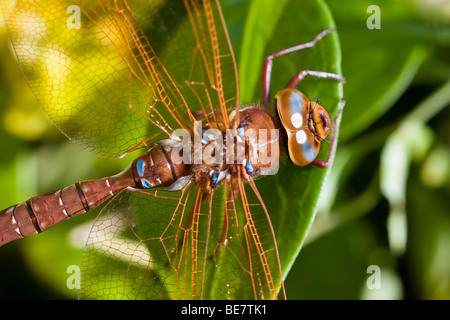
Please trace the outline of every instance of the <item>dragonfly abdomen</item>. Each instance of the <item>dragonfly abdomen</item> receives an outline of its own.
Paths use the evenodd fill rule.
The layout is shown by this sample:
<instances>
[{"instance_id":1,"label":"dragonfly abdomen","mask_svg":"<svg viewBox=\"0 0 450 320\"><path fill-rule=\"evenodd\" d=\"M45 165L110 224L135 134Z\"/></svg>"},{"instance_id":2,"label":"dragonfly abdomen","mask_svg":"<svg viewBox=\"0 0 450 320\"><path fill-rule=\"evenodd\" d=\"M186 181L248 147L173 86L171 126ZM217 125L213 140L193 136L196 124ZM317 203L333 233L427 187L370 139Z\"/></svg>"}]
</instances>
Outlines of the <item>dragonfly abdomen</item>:
<instances>
[{"instance_id":1,"label":"dragonfly abdomen","mask_svg":"<svg viewBox=\"0 0 450 320\"><path fill-rule=\"evenodd\" d=\"M118 175L94 180L81 181L61 189L31 198L27 201L0 211L0 246L11 241L44 231L56 224L71 217L94 209L120 191L128 187L137 188L151 188L170 185L181 173L178 167L172 166L166 152L159 144L155 146L134 160L130 166Z\"/></svg>"},{"instance_id":2,"label":"dragonfly abdomen","mask_svg":"<svg viewBox=\"0 0 450 320\"><path fill-rule=\"evenodd\" d=\"M93 209L116 193L119 189L111 187L110 178L105 178L96 180L82 181L46 194L34 197L20 204L12 206L0 212L0 246L10 241L22 238L26 236L44 231L56 224L66 219Z\"/></svg>"}]
</instances>

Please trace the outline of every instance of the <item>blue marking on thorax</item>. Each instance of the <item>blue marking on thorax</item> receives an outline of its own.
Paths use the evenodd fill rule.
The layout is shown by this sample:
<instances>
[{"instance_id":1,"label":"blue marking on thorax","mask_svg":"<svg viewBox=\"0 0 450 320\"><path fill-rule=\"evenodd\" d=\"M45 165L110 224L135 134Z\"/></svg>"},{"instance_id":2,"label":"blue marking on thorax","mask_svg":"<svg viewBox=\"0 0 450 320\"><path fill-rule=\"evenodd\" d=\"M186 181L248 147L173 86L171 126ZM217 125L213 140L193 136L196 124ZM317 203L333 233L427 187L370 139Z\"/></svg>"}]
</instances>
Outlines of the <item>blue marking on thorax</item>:
<instances>
[{"instance_id":1,"label":"blue marking on thorax","mask_svg":"<svg viewBox=\"0 0 450 320\"><path fill-rule=\"evenodd\" d=\"M237 137L241 139L239 140L237 141L245 141L245 128L243 127L238 127L237 130Z\"/></svg>"},{"instance_id":2,"label":"blue marking on thorax","mask_svg":"<svg viewBox=\"0 0 450 320\"><path fill-rule=\"evenodd\" d=\"M250 162L251 161L247 161L246 166L245 165L247 172L247 173L252 174L254 171L254 169Z\"/></svg>"},{"instance_id":3,"label":"blue marking on thorax","mask_svg":"<svg viewBox=\"0 0 450 320\"><path fill-rule=\"evenodd\" d=\"M215 171L211 171L211 184L215 185L216 184L218 179L217 174Z\"/></svg>"},{"instance_id":4,"label":"blue marking on thorax","mask_svg":"<svg viewBox=\"0 0 450 320\"><path fill-rule=\"evenodd\" d=\"M246 158L245 160L244 158L243 163L242 163L246 170L248 174L252 174L254 171L254 169L251 163Z\"/></svg>"},{"instance_id":5,"label":"blue marking on thorax","mask_svg":"<svg viewBox=\"0 0 450 320\"><path fill-rule=\"evenodd\" d=\"M152 185L147 179L143 178L142 180L141 178L141 183L144 188L148 189L153 187L153 183Z\"/></svg>"},{"instance_id":6,"label":"blue marking on thorax","mask_svg":"<svg viewBox=\"0 0 450 320\"><path fill-rule=\"evenodd\" d=\"M145 162L142 160L138 160L136 164L136 168L139 176L142 177L144 174Z\"/></svg>"}]
</instances>

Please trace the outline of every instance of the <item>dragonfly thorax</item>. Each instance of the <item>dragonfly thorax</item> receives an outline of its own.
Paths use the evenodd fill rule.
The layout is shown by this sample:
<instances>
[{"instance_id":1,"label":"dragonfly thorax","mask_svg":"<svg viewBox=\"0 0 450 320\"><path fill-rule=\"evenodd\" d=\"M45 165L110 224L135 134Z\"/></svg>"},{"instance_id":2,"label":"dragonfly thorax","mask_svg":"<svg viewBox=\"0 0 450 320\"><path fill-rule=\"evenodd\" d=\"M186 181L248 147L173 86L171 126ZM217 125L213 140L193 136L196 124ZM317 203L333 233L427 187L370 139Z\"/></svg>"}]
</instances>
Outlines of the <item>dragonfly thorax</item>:
<instances>
[{"instance_id":1,"label":"dragonfly thorax","mask_svg":"<svg viewBox=\"0 0 450 320\"><path fill-rule=\"evenodd\" d=\"M197 121L191 130L176 130L170 139L159 140L156 144L155 151L150 152L153 148L146 155L135 161L135 165L140 187L145 188L170 185L169 190L178 190L184 187L187 183L192 182L200 186L215 188L223 182L235 179L239 173L255 177L270 171L274 166L278 168L278 132L270 115L261 109L253 107L240 110L239 117L240 122L236 128L225 129L219 130L220 126L214 127L207 120Z\"/></svg>"},{"instance_id":2,"label":"dragonfly thorax","mask_svg":"<svg viewBox=\"0 0 450 320\"><path fill-rule=\"evenodd\" d=\"M238 174L248 175L254 178L267 173L274 165L277 168L279 158L278 153L278 132L274 124L272 117L266 112L256 107L243 107L239 113L239 123L236 128L223 130L222 132L211 133L211 129L203 128L201 136L203 145L202 154L204 160L201 165L192 167L196 182L202 185L206 185L215 188L223 182L233 179L237 179ZM235 114L233 110L229 117L230 121L230 127L233 127ZM216 161L208 161L212 159Z\"/></svg>"}]
</instances>

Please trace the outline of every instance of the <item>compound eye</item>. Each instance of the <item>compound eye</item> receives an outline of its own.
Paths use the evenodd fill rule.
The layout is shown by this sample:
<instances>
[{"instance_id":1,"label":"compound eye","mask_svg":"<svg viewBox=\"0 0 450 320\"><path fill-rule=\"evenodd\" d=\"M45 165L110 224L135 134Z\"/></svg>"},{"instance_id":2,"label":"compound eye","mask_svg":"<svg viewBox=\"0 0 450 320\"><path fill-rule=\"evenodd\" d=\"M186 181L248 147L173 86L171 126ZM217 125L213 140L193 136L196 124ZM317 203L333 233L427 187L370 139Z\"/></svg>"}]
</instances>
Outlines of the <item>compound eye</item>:
<instances>
[{"instance_id":1,"label":"compound eye","mask_svg":"<svg viewBox=\"0 0 450 320\"><path fill-rule=\"evenodd\" d=\"M314 135L311 131L307 129L303 129L295 132L291 132L288 136L288 149L289 157L293 163L299 166L304 166L310 164L317 156L319 152L320 148L320 141L317 140Z\"/></svg>"},{"instance_id":2,"label":"compound eye","mask_svg":"<svg viewBox=\"0 0 450 320\"><path fill-rule=\"evenodd\" d=\"M287 132L292 131L296 131L301 129L308 125L307 121L308 117L309 100L305 95L297 90L293 89L283 89L277 93L275 97L277 106L277 111L283 125Z\"/></svg>"},{"instance_id":3,"label":"compound eye","mask_svg":"<svg viewBox=\"0 0 450 320\"><path fill-rule=\"evenodd\" d=\"M299 166L304 166L310 164L318 155L320 148L320 141L324 139L328 134L330 127L330 119L325 109L315 102L310 102L304 94L294 89L284 89L275 94L277 110L283 126L286 131L288 139L288 153L290 158L293 163Z\"/></svg>"}]
</instances>

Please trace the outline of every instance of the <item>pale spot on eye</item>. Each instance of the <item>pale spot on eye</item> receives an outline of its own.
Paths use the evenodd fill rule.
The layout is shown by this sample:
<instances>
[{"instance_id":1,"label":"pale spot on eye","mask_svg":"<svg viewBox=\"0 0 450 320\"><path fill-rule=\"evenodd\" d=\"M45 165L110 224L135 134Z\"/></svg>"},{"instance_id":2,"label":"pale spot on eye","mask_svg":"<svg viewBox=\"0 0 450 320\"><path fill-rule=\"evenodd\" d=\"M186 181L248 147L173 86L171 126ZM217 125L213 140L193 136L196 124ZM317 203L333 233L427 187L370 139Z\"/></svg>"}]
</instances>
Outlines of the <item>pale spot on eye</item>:
<instances>
[{"instance_id":1,"label":"pale spot on eye","mask_svg":"<svg viewBox=\"0 0 450 320\"><path fill-rule=\"evenodd\" d=\"M296 128L300 128L302 125L302 117L300 113L294 113L291 117L291 121L292 125Z\"/></svg>"},{"instance_id":2,"label":"pale spot on eye","mask_svg":"<svg viewBox=\"0 0 450 320\"><path fill-rule=\"evenodd\" d=\"M304 144L306 142L307 138L306 134L303 130L299 130L301 131L296 132L296 139L298 144Z\"/></svg>"}]
</instances>

